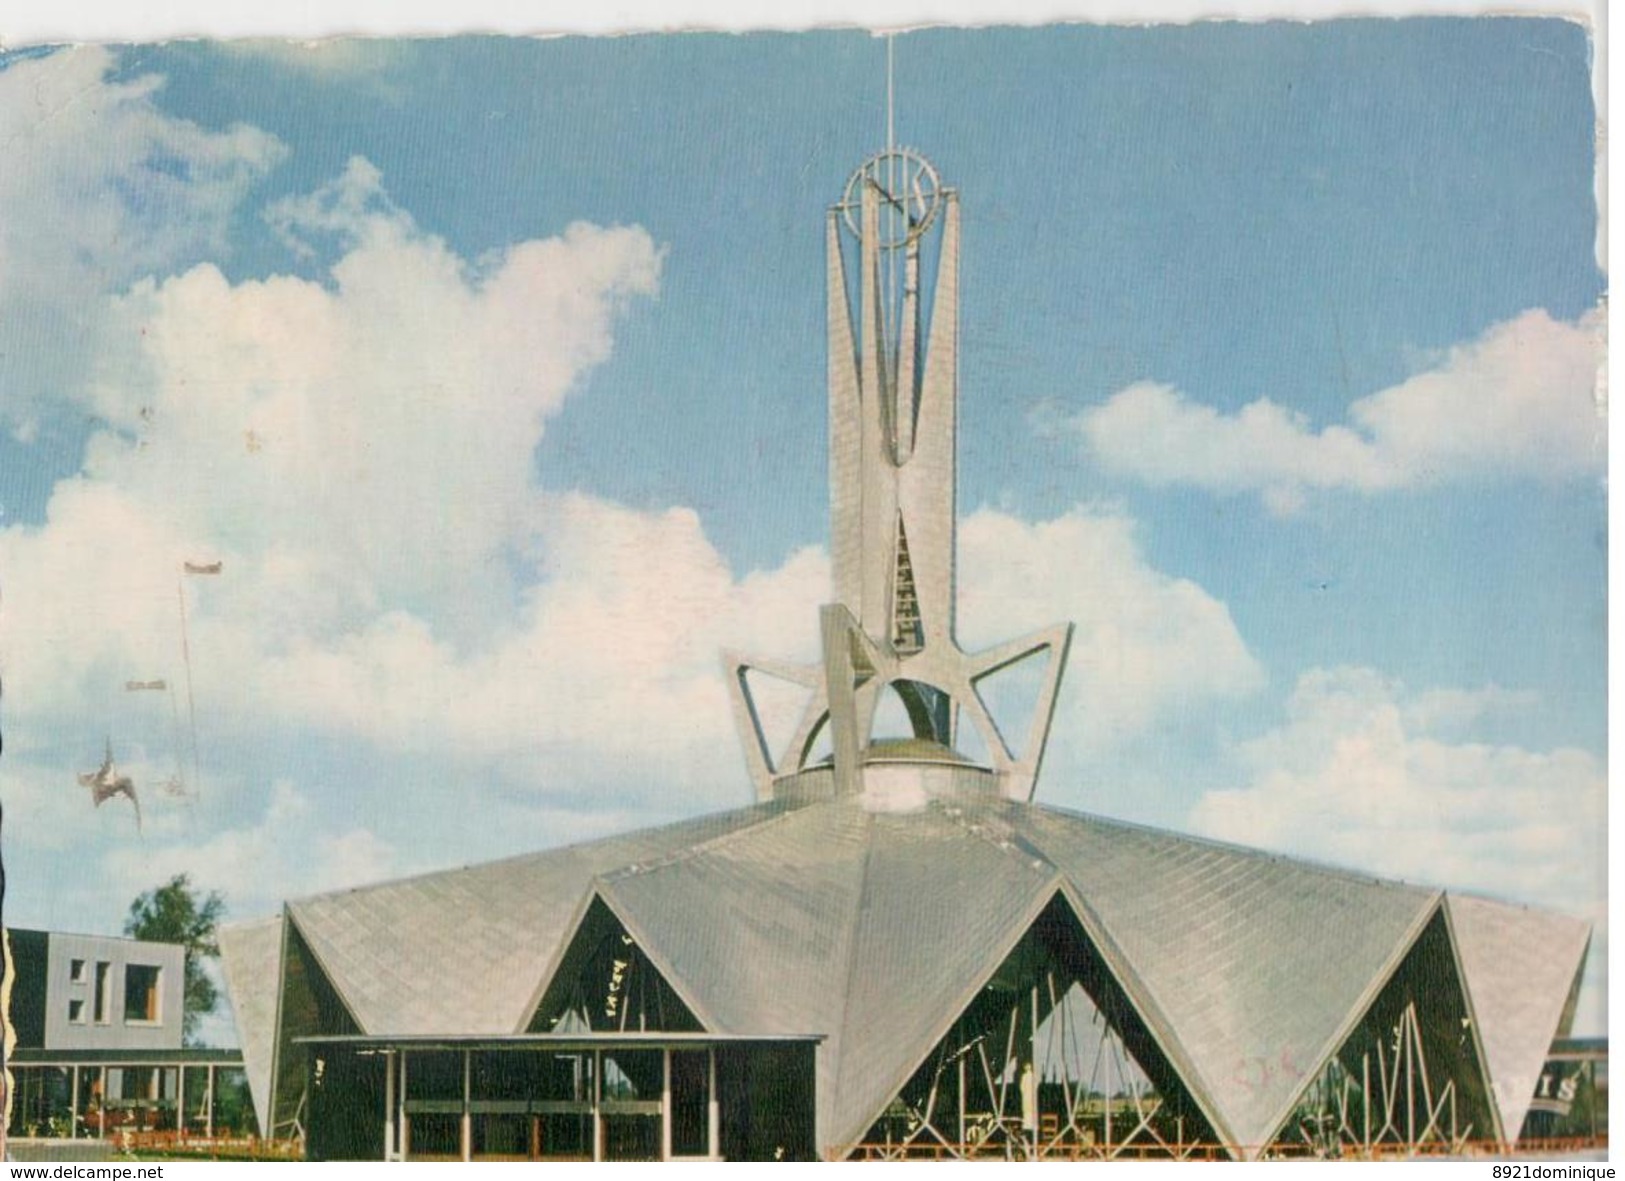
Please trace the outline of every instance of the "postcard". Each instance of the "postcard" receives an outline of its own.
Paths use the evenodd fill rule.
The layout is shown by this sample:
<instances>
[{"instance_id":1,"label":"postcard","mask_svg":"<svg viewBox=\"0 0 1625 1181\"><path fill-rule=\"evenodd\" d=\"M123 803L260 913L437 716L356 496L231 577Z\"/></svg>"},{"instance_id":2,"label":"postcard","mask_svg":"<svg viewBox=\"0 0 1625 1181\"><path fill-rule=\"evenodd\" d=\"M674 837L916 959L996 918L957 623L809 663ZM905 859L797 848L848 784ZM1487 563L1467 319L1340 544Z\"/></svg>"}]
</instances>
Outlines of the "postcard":
<instances>
[{"instance_id":1,"label":"postcard","mask_svg":"<svg viewBox=\"0 0 1625 1181\"><path fill-rule=\"evenodd\" d=\"M1240 1158L1590 1152L1607 1143L1607 428L1593 28L1551 15L911 29L37 43L0 52L0 776L10 992L10 1143L179 1154L191 1142L306 1159Z\"/></svg>"}]
</instances>

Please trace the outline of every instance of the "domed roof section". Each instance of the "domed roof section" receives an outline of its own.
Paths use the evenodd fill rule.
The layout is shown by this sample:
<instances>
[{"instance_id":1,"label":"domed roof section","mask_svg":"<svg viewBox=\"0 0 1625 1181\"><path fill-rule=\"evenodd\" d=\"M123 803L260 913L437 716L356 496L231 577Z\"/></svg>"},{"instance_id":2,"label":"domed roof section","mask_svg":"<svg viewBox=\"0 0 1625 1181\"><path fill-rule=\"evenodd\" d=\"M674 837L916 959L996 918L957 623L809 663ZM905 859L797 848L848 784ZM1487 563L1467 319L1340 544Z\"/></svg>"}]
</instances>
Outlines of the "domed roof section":
<instances>
[{"instance_id":1,"label":"domed roof section","mask_svg":"<svg viewBox=\"0 0 1625 1181\"><path fill-rule=\"evenodd\" d=\"M962 765L972 765L970 759L943 743L928 738L908 737L877 739L868 746L864 761L869 763L884 762L943 763Z\"/></svg>"}]
</instances>

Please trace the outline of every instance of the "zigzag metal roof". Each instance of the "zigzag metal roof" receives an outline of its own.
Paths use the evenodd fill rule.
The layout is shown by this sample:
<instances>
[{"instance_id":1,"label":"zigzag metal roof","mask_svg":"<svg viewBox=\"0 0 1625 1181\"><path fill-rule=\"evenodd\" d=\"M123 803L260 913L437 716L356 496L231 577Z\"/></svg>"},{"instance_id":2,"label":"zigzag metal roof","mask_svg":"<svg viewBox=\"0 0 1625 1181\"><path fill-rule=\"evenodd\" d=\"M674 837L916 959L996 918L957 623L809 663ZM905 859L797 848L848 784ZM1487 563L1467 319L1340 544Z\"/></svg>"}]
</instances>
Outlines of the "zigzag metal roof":
<instances>
[{"instance_id":1,"label":"zigzag metal roof","mask_svg":"<svg viewBox=\"0 0 1625 1181\"><path fill-rule=\"evenodd\" d=\"M1564 1035L1565 1006L1579 978L1590 937L1589 923L1563 915L1466 896L1451 895L1447 907L1505 1138L1517 1138L1554 1039Z\"/></svg>"},{"instance_id":2,"label":"zigzag metal roof","mask_svg":"<svg viewBox=\"0 0 1625 1181\"><path fill-rule=\"evenodd\" d=\"M282 916L267 919L222 927L218 934L224 975L239 1034L245 1070L260 1129L269 1128L269 1100L274 1051L283 928Z\"/></svg>"},{"instance_id":3,"label":"zigzag metal roof","mask_svg":"<svg viewBox=\"0 0 1625 1181\"><path fill-rule=\"evenodd\" d=\"M1345 1036L1438 905L1438 892L1165 832L1005 800L937 801L909 814L873 813L852 798L808 803L777 802L624 837L292 903L288 911L364 1032L372 1035L509 1033L524 1028L574 921L594 892L618 914L710 1031L734 1036L823 1035L818 1057L819 1141L828 1150L856 1142L1057 891L1063 893L1197 1101L1230 1144L1262 1145L1272 1138L1298 1096ZM1478 903L1464 911L1491 948L1501 939ZM1481 1023L1498 1005L1493 980L1482 988ZM1557 993L1551 1027L1573 976L1573 955Z\"/></svg>"},{"instance_id":4,"label":"zigzag metal roof","mask_svg":"<svg viewBox=\"0 0 1625 1181\"><path fill-rule=\"evenodd\" d=\"M959 809L934 807L923 815L877 816L872 820L862 906L853 931L838 1091L831 1099L831 1121L824 1125L825 1142L845 1146L858 1142L875 1118L1000 964L1062 883L1053 867L1023 851L998 829L978 826Z\"/></svg>"},{"instance_id":5,"label":"zigzag metal roof","mask_svg":"<svg viewBox=\"0 0 1625 1181\"><path fill-rule=\"evenodd\" d=\"M1232 1143L1258 1146L1268 1141L1305 1085L1311 1080L1375 990L1374 985L1400 958L1431 912L1438 893L1191 837L1032 807L1019 826L1044 856L1064 872L1117 951L1132 996L1138 983L1143 1015Z\"/></svg>"},{"instance_id":6,"label":"zigzag metal roof","mask_svg":"<svg viewBox=\"0 0 1625 1181\"><path fill-rule=\"evenodd\" d=\"M588 882L597 874L675 851L775 815L782 806L769 804L555 850L290 902L287 910L362 1032L375 1035L512 1033L524 1027L540 979L556 951Z\"/></svg>"},{"instance_id":7,"label":"zigzag metal roof","mask_svg":"<svg viewBox=\"0 0 1625 1181\"><path fill-rule=\"evenodd\" d=\"M600 884L600 894L621 918L645 933L667 976L684 995L700 997L705 1020L726 1033L807 1031L825 1034L830 1052L817 1055L819 1097L833 1092L840 1045L851 927L862 901L863 865L868 853L864 818L846 809L806 808L750 830L748 839L723 840L641 871L611 875Z\"/></svg>"},{"instance_id":8,"label":"zigzag metal roof","mask_svg":"<svg viewBox=\"0 0 1625 1181\"><path fill-rule=\"evenodd\" d=\"M641 937L681 995L694 997L715 1032L760 1035L796 1030L825 1033L817 1090L824 1140L840 1144L855 1142L1059 887L1055 870L936 809L913 815L875 815L850 801L815 805L663 862L604 879L599 894Z\"/></svg>"}]
</instances>

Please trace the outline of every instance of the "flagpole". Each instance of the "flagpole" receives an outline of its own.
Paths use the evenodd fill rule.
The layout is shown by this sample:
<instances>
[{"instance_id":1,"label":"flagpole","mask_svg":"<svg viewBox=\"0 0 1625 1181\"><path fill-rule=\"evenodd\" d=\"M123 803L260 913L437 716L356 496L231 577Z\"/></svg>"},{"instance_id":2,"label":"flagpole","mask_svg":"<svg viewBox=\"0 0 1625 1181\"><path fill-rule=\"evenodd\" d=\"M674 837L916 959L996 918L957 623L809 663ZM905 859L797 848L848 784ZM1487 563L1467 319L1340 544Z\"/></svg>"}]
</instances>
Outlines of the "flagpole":
<instances>
[{"instance_id":1,"label":"flagpole","mask_svg":"<svg viewBox=\"0 0 1625 1181\"><path fill-rule=\"evenodd\" d=\"M217 575L222 571L221 561L205 564L183 561L177 580L177 594L179 603L183 660L185 672L191 749L193 768L193 791L194 801L201 801L201 775L197 733L192 669L190 659L185 590L185 575Z\"/></svg>"},{"instance_id":2,"label":"flagpole","mask_svg":"<svg viewBox=\"0 0 1625 1181\"><path fill-rule=\"evenodd\" d=\"M177 593L179 605L182 647L190 727L190 744L193 766L193 790L197 798L201 798L201 781L196 730L192 672L190 661L186 606L184 587L184 564L183 575L177 578Z\"/></svg>"}]
</instances>

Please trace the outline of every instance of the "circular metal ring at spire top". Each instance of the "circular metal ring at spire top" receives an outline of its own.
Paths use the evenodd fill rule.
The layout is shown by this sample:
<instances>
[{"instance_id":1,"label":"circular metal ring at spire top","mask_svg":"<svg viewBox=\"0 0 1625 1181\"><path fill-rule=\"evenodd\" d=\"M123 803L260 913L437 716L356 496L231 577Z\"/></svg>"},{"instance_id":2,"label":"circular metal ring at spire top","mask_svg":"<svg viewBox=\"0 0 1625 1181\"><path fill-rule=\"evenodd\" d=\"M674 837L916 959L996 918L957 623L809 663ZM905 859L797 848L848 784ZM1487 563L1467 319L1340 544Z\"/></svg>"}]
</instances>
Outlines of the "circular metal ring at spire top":
<instances>
[{"instance_id":1,"label":"circular metal ring at spire top","mask_svg":"<svg viewBox=\"0 0 1625 1181\"><path fill-rule=\"evenodd\" d=\"M917 239L929 229L941 202L941 185L936 169L921 153L909 148L896 147L883 150L872 156L853 172L846 185L840 205L846 225L855 236L862 238L861 213L864 185L872 185L879 197L880 245L883 249L895 249Z\"/></svg>"}]
</instances>

